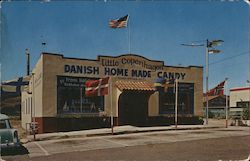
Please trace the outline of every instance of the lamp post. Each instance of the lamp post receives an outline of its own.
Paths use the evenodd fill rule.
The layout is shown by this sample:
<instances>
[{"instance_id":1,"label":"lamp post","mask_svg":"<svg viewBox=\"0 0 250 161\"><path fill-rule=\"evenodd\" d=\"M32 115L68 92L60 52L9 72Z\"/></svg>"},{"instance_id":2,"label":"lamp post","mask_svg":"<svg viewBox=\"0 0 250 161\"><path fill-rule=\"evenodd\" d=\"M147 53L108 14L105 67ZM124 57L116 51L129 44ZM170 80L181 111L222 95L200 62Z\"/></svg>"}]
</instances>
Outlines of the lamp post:
<instances>
[{"instance_id":1,"label":"lamp post","mask_svg":"<svg viewBox=\"0 0 250 161\"><path fill-rule=\"evenodd\" d=\"M228 128L228 97L225 93L226 99L226 105L225 114L226 116L225 115L226 121L226 128ZM225 91L227 91L227 84L228 78L226 78L225 81Z\"/></svg>"},{"instance_id":2,"label":"lamp post","mask_svg":"<svg viewBox=\"0 0 250 161\"><path fill-rule=\"evenodd\" d=\"M30 74L30 54L28 49L25 49L26 59L26 64L27 68L26 66L27 74L25 75L29 76Z\"/></svg>"},{"instance_id":3,"label":"lamp post","mask_svg":"<svg viewBox=\"0 0 250 161\"><path fill-rule=\"evenodd\" d=\"M206 50L205 55L206 63L205 67L206 65L206 124L208 124L208 89L209 73L209 54L217 54L221 52L221 51L214 48L214 46L221 45L219 44L225 41L221 40L215 40L209 41L207 38L206 40L206 44L197 44L193 43L189 44L182 44L180 45L187 46L195 47L202 46L206 46Z\"/></svg>"},{"instance_id":4,"label":"lamp post","mask_svg":"<svg viewBox=\"0 0 250 161\"><path fill-rule=\"evenodd\" d=\"M206 124L208 124L208 89L209 73L209 54L217 54L221 52L222 51L212 48L215 46L220 45L221 42L225 42L222 40L215 40L209 41L207 38L206 43Z\"/></svg>"}]
</instances>

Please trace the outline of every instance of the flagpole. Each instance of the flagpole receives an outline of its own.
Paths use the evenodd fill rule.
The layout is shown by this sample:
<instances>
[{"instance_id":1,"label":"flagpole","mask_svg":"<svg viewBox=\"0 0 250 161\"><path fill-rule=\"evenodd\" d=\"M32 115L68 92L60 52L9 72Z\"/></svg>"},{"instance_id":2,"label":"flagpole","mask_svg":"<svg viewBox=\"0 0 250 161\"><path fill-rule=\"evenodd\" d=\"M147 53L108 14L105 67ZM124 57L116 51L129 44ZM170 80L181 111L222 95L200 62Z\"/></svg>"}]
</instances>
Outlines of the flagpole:
<instances>
[{"instance_id":1,"label":"flagpole","mask_svg":"<svg viewBox=\"0 0 250 161\"><path fill-rule=\"evenodd\" d=\"M110 93L110 98L111 96L110 100L111 106L110 105L111 109L111 114L110 112L111 118L111 132L113 136L113 106L112 99L113 101L112 96L112 88L111 90L112 86L112 77L110 77L109 89Z\"/></svg>"},{"instance_id":2,"label":"flagpole","mask_svg":"<svg viewBox=\"0 0 250 161\"><path fill-rule=\"evenodd\" d=\"M83 103L82 96L82 87L80 87L80 111L82 114L82 101Z\"/></svg>"},{"instance_id":3,"label":"flagpole","mask_svg":"<svg viewBox=\"0 0 250 161\"><path fill-rule=\"evenodd\" d=\"M130 26L129 15L128 16L127 21L129 24L127 25L128 27L128 44L129 54L131 54L131 39L130 30Z\"/></svg>"},{"instance_id":4,"label":"flagpole","mask_svg":"<svg viewBox=\"0 0 250 161\"><path fill-rule=\"evenodd\" d=\"M178 79L175 79L175 92L176 90L175 95L175 128L177 129L178 115Z\"/></svg>"}]
</instances>

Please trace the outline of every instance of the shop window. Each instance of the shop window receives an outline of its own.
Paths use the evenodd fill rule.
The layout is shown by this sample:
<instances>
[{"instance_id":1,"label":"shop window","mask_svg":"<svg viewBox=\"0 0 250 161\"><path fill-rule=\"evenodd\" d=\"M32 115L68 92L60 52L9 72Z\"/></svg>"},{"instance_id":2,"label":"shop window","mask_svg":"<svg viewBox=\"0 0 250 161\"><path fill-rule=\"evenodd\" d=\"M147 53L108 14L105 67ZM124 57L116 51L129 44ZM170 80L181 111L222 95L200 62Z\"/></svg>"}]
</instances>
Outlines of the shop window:
<instances>
[{"instance_id":1,"label":"shop window","mask_svg":"<svg viewBox=\"0 0 250 161\"><path fill-rule=\"evenodd\" d=\"M193 114L194 112L194 85L191 83L179 83L178 86L179 90L178 91L178 114ZM160 114L174 114L175 112L175 90L173 86L171 86L167 88L162 88L158 90L159 92L159 110Z\"/></svg>"},{"instance_id":2,"label":"shop window","mask_svg":"<svg viewBox=\"0 0 250 161\"><path fill-rule=\"evenodd\" d=\"M57 113L60 114L81 113L99 113L100 111L104 111L104 98L103 96L95 97L85 97L85 82L91 79L98 79L96 78L90 78L72 77L58 76L57 79Z\"/></svg>"},{"instance_id":3,"label":"shop window","mask_svg":"<svg viewBox=\"0 0 250 161\"><path fill-rule=\"evenodd\" d=\"M245 108L246 107L250 107L250 101L243 101L235 103L237 104L237 107L241 107Z\"/></svg>"}]
</instances>

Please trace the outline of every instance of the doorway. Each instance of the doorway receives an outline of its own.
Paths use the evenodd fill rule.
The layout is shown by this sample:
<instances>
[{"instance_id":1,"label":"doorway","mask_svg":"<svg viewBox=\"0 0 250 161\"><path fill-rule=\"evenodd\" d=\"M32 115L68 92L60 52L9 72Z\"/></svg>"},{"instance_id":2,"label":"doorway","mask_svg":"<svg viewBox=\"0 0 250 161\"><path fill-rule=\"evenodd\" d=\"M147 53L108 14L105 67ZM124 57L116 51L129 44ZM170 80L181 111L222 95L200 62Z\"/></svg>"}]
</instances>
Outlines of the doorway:
<instances>
[{"instance_id":1,"label":"doorway","mask_svg":"<svg viewBox=\"0 0 250 161\"><path fill-rule=\"evenodd\" d=\"M147 124L148 120L148 102L150 95L154 92L150 91L144 91L130 90L126 90L122 92L122 93L119 97L118 105L119 107L118 117L119 117L118 121L119 121L118 125L129 125L140 126L144 126Z\"/></svg>"}]
</instances>

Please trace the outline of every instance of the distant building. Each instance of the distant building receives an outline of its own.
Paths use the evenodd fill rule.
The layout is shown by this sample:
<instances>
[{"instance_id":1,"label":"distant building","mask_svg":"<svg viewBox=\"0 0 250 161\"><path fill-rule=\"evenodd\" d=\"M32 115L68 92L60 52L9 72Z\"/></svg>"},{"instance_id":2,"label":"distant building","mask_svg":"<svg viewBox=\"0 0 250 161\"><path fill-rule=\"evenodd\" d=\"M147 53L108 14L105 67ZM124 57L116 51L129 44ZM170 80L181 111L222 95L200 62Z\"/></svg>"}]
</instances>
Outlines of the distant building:
<instances>
[{"instance_id":1,"label":"distant building","mask_svg":"<svg viewBox=\"0 0 250 161\"><path fill-rule=\"evenodd\" d=\"M224 95L215 95L213 96L208 96L208 112L209 118L225 118L225 114L226 100L226 96ZM206 97L204 94L203 99L203 107L204 107L203 109L204 115L205 117L206 105ZM229 102L229 96L228 98L228 104ZM228 105L229 107L229 104Z\"/></svg>"},{"instance_id":2,"label":"distant building","mask_svg":"<svg viewBox=\"0 0 250 161\"><path fill-rule=\"evenodd\" d=\"M29 84L30 76L24 76L26 77L21 77L14 79L6 81L3 81L1 85L1 112L10 116L21 116L21 93L28 84Z\"/></svg>"},{"instance_id":3,"label":"distant building","mask_svg":"<svg viewBox=\"0 0 250 161\"><path fill-rule=\"evenodd\" d=\"M246 108L250 108L250 87L237 87L235 88L231 88L230 91L230 115L235 118L241 118L243 114L243 110Z\"/></svg>"}]
</instances>

